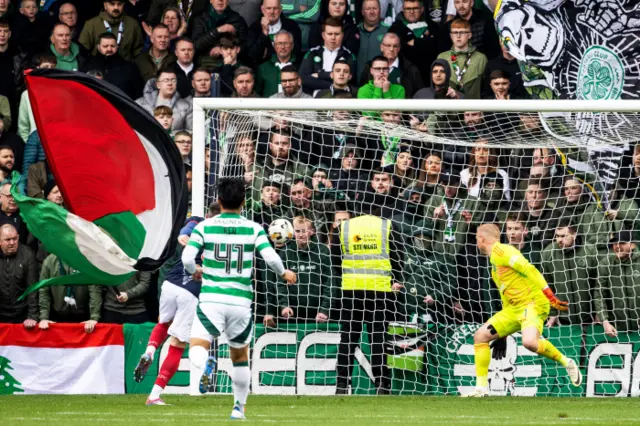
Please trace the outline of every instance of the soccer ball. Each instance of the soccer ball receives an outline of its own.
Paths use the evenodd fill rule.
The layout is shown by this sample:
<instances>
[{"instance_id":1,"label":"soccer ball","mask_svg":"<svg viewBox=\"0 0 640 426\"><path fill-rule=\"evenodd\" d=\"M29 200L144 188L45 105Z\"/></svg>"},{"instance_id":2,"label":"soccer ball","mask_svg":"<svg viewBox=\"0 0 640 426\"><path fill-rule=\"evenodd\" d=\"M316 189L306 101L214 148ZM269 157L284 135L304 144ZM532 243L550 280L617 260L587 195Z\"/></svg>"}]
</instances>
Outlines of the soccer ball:
<instances>
[{"instance_id":1,"label":"soccer ball","mask_svg":"<svg viewBox=\"0 0 640 426\"><path fill-rule=\"evenodd\" d=\"M293 238L294 231L291 222L285 219L276 219L270 224L268 232L270 238L273 243L280 245L285 244L289 239Z\"/></svg>"}]
</instances>

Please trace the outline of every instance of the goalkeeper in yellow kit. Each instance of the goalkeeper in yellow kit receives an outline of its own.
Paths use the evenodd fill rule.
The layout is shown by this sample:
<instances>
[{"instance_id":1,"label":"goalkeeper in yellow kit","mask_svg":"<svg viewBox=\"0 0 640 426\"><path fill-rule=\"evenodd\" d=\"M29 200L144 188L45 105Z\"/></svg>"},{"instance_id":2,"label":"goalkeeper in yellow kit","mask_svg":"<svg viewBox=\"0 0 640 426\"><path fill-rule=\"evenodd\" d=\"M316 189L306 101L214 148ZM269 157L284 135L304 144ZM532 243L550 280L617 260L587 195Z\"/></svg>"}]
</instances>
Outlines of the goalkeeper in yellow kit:
<instances>
[{"instance_id":1,"label":"goalkeeper in yellow kit","mask_svg":"<svg viewBox=\"0 0 640 426\"><path fill-rule=\"evenodd\" d=\"M488 396L488 371L491 358L491 350L489 344L493 340L506 337L517 331L522 331L522 345L529 350L559 363L565 367L573 385L578 387L583 380L576 361L567 358L550 342L541 338L542 331L551 306L559 310L568 311L568 303L557 299L541 273L523 257L517 249L509 245L500 243L500 230L495 224L485 224L478 227L477 234L477 245L480 253L489 256L492 269L492 277L500 292L503 304L503 309L490 318L474 335L474 349L476 372L476 389L464 397L479 397Z\"/></svg>"}]
</instances>

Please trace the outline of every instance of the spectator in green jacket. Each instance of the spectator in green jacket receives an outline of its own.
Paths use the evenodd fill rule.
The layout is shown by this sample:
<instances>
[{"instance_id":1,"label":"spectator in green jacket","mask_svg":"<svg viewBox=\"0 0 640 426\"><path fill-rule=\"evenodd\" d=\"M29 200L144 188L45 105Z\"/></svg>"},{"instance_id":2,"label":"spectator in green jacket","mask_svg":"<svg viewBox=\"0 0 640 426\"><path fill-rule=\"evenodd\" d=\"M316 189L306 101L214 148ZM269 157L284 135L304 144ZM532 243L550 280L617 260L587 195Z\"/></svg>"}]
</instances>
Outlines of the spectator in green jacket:
<instances>
[{"instance_id":1,"label":"spectator in green jacket","mask_svg":"<svg viewBox=\"0 0 640 426\"><path fill-rule=\"evenodd\" d=\"M177 60L175 54L169 51L170 41L170 32L168 27L163 24L159 24L154 27L150 37L151 45L148 51L144 51L134 58L134 62L137 67L142 78L145 84L149 80L156 77L157 72L161 69L172 67Z\"/></svg>"},{"instance_id":2,"label":"spectator in green jacket","mask_svg":"<svg viewBox=\"0 0 640 426\"><path fill-rule=\"evenodd\" d=\"M278 301L278 312L281 318L288 320L314 321L325 322L329 320L330 314L332 294L337 292L339 288L333 277L330 252L326 246L318 243L314 238L315 230L313 222L309 219L298 215L293 221L295 241L288 244L280 251L280 255L287 267L296 272L298 279L297 285L289 288L281 284L275 275L270 270L267 276L267 283L277 295ZM265 321L273 321L273 316L266 315ZM272 287L277 286L277 290Z\"/></svg>"},{"instance_id":3,"label":"spectator in green jacket","mask_svg":"<svg viewBox=\"0 0 640 426\"><path fill-rule=\"evenodd\" d=\"M612 240L613 251L600 260L598 268L598 279L595 296L595 307L599 321L603 324L605 333L611 337L617 336L618 331L638 331L640 320L640 253L637 248L636 238L631 231L625 230L616 234Z\"/></svg>"},{"instance_id":4,"label":"spectator in green jacket","mask_svg":"<svg viewBox=\"0 0 640 426\"><path fill-rule=\"evenodd\" d=\"M624 230L629 230L635 233L636 239L639 231L639 220L640 210L635 200L631 198L627 198L621 188L617 188L609 192L609 208L603 213L600 211L584 218L584 226L588 236L587 243L597 245L602 252L610 241L611 235Z\"/></svg>"},{"instance_id":5,"label":"spectator in green jacket","mask_svg":"<svg viewBox=\"0 0 640 426\"><path fill-rule=\"evenodd\" d=\"M143 43L142 30L135 18L125 15L124 10L124 0L107 0L103 2L104 10L97 16L87 21L84 26L79 38L79 43L88 51L92 54L95 54L100 35L106 31L117 34L118 38L119 54L126 60L131 60L141 52L143 47Z\"/></svg>"},{"instance_id":6,"label":"spectator in green jacket","mask_svg":"<svg viewBox=\"0 0 640 426\"><path fill-rule=\"evenodd\" d=\"M103 299L102 288L96 285L73 285L69 286L58 286L44 287L39 290L40 329L48 329L51 324L56 322L71 323L83 323L85 331L89 333L93 331L97 323L100 319ZM65 264L54 254L50 254L43 263L40 275L40 281L76 273L71 267Z\"/></svg>"},{"instance_id":7,"label":"spectator in green jacket","mask_svg":"<svg viewBox=\"0 0 640 426\"><path fill-rule=\"evenodd\" d=\"M436 252L454 256L460 252L466 241L472 219L472 214L475 210L475 201L467 197L467 190L462 188L459 175L452 173L442 173L439 178L444 190L444 195L436 194L431 197L425 206L425 219L430 219L434 221L434 247Z\"/></svg>"},{"instance_id":8,"label":"spectator in green jacket","mask_svg":"<svg viewBox=\"0 0 640 426\"><path fill-rule=\"evenodd\" d=\"M575 325L588 324L593 322L594 313L592 301L597 277L598 257L597 249L592 245L584 245L576 225L572 224L570 218L563 218L558 225L555 232L555 241L543 250L541 269L548 283L554 290L557 297L561 300L567 301L571 307L569 311L559 312L554 309L550 311L547 326L574 324Z\"/></svg>"},{"instance_id":9,"label":"spectator in green jacket","mask_svg":"<svg viewBox=\"0 0 640 426\"><path fill-rule=\"evenodd\" d=\"M522 214L516 213L510 213L505 221L504 230L506 237L506 243L518 249L528 261L537 267L540 265L541 259L540 251L534 250L533 251L531 242L527 240L529 231L526 225L526 221Z\"/></svg>"},{"instance_id":10,"label":"spectator in green jacket","mask_svg":"<svg viewBox=\"0 0 640 426\"><path fill-rule=\"evenodd\" d=\"M382 56L378 56L372 59L370 68L372 79L358 89L358 99L405 99L405 91L404 87L398 84L394 84L389 81L389 64L388 59ZM375 115L371 112L364 112L364 115Z\"/></svg>"},{"instance_id":11,"label":"spectator in green jacket","mask_svg":"<svg viewBox=\"0 0 640 426\"><path fill-rule=\"evenodd\" d=\"M289 65L297 66L297 59L293 53L294 41L292 34L284 30L280 30L274 37L273 41L275 53L266 61L260 64L257 71L256 83L257 91L263 97L269 97L282 91L282 87L280 79L281 69Z\"/></svg>"},{"instance_id":12,"label":"spectator in green jacket","mask_svg":"<svg viewBox=\"0 0 640 426\"><path fill-rule=\"evenodd\" d=\"M482 89L484 72L488 61L486 56L477 50L474 46L470 44L471 35L471 28L469 22L458 18L451 23L450 29L450 33L453 44L453 48L438 55L438 59L445 59L450 65L452 70L451 79L452 87L462 93L466 99L480 99Z\"/></svg>"},{"instance_id":13,"label":"spectator in green jacket","mask_svg":"<svg viewBox=\"0 0 640 426\"><path fill-rule=\"evenodd\" d=\"M50 39L51 41L50 50L55 56L57 60L56 68L59 69L69 71L78 71L82 69L84 64L84 58L81 54L79 46L75 43L71 41L71 29L65 24L59 23L54 26Z\"/></svg>"},{"instance_id":14,"label":"spectator in green jacket","mask_svg":"<svg viewBox=\"0 0 640 426\"><path fill-rule=\"evenodd\" d=\"M482 223L495 223L501 226L506 220L508 213L508 203L505 197L504 184L503 176L496 171L492 171L480 176L480 187L479 198L476 204L476 210L478 217L478 221Z\"/></svg>"},{"instance_id":15,"label":"spectator in green jacket","mask_svg":"<svg viewBox=\"0 0 640 426\"><path fill-rule=\"evenodd\" d=\"M130 279L116 287L104 287L104 309L102 317L102 321L106 323L122 324L126 323L139 324L150 321L146 310L145 297L149 289L151 276L150 272L145 272L137 271Z\"/></svg>"},{"instance_id":16,"label":"spectator in green jacket","mask_svg":"<svg viewBox=\"0 0 640 426\"><path fill-rule=\"evenodd\" d=\"M442 324L452 323L454 318L453 307L458 301L456 277L456 269L446 260L444 256L434 250L433 230L428 226L415 230L410 244L407 244L407 249L404 260L403 274L404 290L399 298L400 302L404 301L404 305L407 321L425 323L435 321Z\"/></svg>"}]
</instances>

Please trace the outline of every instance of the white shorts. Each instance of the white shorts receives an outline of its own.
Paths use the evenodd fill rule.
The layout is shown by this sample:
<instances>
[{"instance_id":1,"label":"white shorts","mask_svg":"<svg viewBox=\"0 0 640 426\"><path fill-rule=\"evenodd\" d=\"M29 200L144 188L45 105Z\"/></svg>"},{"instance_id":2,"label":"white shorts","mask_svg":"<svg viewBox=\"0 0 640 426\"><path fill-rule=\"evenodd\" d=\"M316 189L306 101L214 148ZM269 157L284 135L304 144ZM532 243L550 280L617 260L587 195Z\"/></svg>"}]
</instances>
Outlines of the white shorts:
<instances>
[{"instance_id":1,"label":"white shorts","mask_svg":"<svg viewBox=\"0 0 640 426\"><path fill-rule=\"evenodd\" d=\"M190 292L166 281L162 284L159 306L159 323L166 323L173 321L167 333L182 342L188 342L190 332L198 303L198 299Z\"/></svg>"},{"instance_id":2,"label":"white shorts","mask_svg":"<svg viewBox=\"0 0 640 426\"><path fill-rule=\"evenodd\" d=\"M235 306L210 302L198 304L191 331L191 338L196 338L212 342L213 339L219 337L221 333L225 333L229 346L236 348L242 348L248 345L252 337L253 319L253 315L250 307Z\"/></svg>"}]
</instances>

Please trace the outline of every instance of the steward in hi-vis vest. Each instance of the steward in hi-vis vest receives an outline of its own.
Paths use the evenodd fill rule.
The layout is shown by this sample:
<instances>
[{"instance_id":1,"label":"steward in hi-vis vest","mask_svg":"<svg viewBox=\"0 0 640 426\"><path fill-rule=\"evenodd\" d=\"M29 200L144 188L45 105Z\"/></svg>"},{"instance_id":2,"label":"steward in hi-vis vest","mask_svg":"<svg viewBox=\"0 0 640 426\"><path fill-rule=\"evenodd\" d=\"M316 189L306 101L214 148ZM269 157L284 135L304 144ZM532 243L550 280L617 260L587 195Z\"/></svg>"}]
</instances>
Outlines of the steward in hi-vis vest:
<instances>
[{"instance_id":1,"label":"steward in hi-vis vest","mask_svg":"<svg viewBox=\"0 0 640 426\"><path fill-rule=\"evenodd\" d=\"M396 309L396 292L402 288L402 284L393 277L401 277L402 236L390 220L371 215L364 215L346 221L341 224L339 241L334 242L340 245L342 282L341 337L337 362L337 394L347 394L350 374L355 361L355 352L365 323L371 345L371 366L378 394L390 394L390 380L386 365L384 346L389 321L394 320Z\"/></svg>"}]
</instances>

